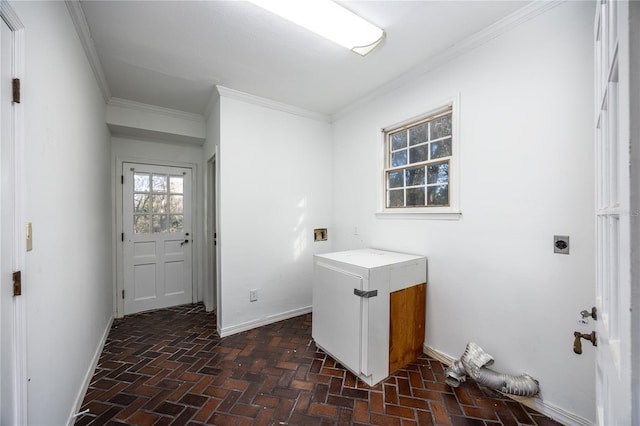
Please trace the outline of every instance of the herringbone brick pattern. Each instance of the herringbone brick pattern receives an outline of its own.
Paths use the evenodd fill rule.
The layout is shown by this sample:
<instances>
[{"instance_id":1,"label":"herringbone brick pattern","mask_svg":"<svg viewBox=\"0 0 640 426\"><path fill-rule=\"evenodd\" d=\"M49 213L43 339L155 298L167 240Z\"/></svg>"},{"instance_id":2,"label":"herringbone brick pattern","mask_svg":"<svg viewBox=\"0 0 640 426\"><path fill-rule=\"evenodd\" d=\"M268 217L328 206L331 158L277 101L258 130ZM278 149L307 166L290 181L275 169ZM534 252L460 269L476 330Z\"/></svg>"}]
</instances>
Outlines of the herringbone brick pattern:
<instances>
[{"instance_id":1,"label":"herringbone brick pattern","mask_svg":"<svg viewBox=\"0 0 640 426\"><path fill-rule=\"evenodd\" d=\"M455 390L444 383L444 366L439 362L423 356L375 387L369 387L316 347L311 338L311 314L305 315L221 339L216 332L215 314L204 312L203 304L181 306L127 317L114 323L81 409L90 411L77 417L76 425L336 425L556 425L559 424L497 393L468 381Z\"/></svg>"}]
</instances>

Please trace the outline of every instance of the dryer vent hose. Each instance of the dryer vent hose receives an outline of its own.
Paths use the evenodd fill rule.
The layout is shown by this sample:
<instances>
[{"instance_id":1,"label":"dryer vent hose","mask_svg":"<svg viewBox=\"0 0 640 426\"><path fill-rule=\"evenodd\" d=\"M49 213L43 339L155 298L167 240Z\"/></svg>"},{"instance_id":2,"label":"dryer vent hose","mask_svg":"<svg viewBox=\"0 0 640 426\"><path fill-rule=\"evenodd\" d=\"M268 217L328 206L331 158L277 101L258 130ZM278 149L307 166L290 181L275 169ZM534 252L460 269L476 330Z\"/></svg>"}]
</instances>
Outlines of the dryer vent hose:
<instances>
[{"instance_id":1,"label":"dryer vent hose","mask_svg":"<svg viewBox=\"0 0 640 426\"><path fill-rule=\"evenodd\" d=\"M495 390L514 395L530 397L536 395L539 391L539 382L530 376L525 374L518 376L509 375L495 372L485 367L492 366L494 361L493 357L487 353L475 343L469 342L460 360L456 360L452 364L445 372L445 379L446 383L453 387L458 387L461 383L465 381L467 375L474 379L478 383Z\"/></svg>"}]
</instances>

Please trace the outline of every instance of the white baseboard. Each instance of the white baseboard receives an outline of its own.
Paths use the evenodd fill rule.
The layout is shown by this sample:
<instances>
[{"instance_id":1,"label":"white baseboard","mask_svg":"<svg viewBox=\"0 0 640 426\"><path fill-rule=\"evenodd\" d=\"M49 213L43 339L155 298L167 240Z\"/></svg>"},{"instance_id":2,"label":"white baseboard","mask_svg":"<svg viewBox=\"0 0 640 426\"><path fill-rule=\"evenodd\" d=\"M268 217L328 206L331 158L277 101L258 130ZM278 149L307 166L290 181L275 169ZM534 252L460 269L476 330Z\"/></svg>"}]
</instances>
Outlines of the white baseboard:
<instances>
[{"instance_id":1,"label":"white baseboard","mask_svg":"<svg viewBox=\"0 0 640 426\"><path fill-rule=\"evenodd\" d=\"M508 394L500 392L505 396L508 397L561 423L568 426L593 426L593 423L583 418L554 405L549 403L538 397L522 397ZM456 359L425 345L423 345L423 352L427 355L439 361L448 366L450 366Z\"/></svg>"},{"instance_id":2,"label":"white baseboard","mask_svg":"<svg viewBox=\"0 0 640 426\"><path fill-rule=\"evenodd\" d=\"M98 363L115 317L112 315L108 322L94 354L92 361L85 375L83 383L77 396L68 420L67 422L67 426L72 426L76 420L75 414L79 412L83 401Z\"/></svg>"},{"instance_id":3,"label":"white baseboard","mask_svg":"<svg viewBox=\"0 0 640 426\"><path fill-rule=\"evenodd\" d=\"M270 324L312 312L312 305L281 313L239 324L221 328L218 331L221 337L225 337L234 334Z\"/></svg>"}]
</instances>

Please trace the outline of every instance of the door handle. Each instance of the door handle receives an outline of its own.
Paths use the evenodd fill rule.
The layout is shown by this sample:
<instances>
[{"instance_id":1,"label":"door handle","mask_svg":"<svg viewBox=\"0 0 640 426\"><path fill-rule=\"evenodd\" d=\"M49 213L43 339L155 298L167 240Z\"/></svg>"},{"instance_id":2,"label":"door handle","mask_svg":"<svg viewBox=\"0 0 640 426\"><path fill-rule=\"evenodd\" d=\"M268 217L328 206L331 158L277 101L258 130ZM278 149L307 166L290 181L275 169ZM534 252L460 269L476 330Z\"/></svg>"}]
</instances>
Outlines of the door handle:
<instances>
[{"instance_id":1,"label":"door handle","mask_svg":"<svg viewBox=\"0 0 640 426\"><path fill-rule=\"evenodd\" d=\"M190 240L186 239L179 245L184 246L182 245L187 244L190 242L188 241Z\"/></svg>"},{"instance_id":2,"label":"door handle","mask_svg":"<svg viewBox=\"0 0 640 426\"><path fill-rule=\"evenodd\" d=\"M365 298L369 298L377 296L378 291L377 290L373 290L367 291L356 289L354 287L354 294L357 296Z\"/></svg>"},{"instance_id":3,"label":"door handle","mask_svg":"<svg viewBox=\"0 0 640 426\"><path fill-rule=\"evenodd\" d=\"M595 330L589 334L576 331L574 334L574 340L573 349L574 353L578 354L582 354L582 348L581 339L589 340L592 344L592 345L597 347L596 334Z\"/></svg>"},{"instance_id":4,"label":"door handle","mask_svg":"<svg viewBox=\"0 0 640 426\"><path fill-rule=\"evenodd\" d=\"M594 305L594 307L592 307L591 312L590 312L586 310L581 311L580 314L584 320L585 319L591 316L594 320L598 320L597 309Z\"/></svg>"}]
</instances>

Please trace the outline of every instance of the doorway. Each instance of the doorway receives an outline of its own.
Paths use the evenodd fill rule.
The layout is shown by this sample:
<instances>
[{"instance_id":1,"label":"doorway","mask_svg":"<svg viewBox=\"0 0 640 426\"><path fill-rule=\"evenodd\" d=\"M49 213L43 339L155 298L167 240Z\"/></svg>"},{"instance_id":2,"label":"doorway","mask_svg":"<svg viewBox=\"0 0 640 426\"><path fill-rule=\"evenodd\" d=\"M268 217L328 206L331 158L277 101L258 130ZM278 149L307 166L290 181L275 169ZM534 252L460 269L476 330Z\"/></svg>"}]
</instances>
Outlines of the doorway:
<instances>
[{"instance_id":1,"label":"doorway","mask_svg":"<svg viewBox=\"0 0 640 426\"><path fill-rule=\"evenodd\" d=\"M122 201L123 285L122 295L124 315L194 302L193 279L193 181L191 168L183 167L122 162Z\"/></svg>"}]
</instances>

